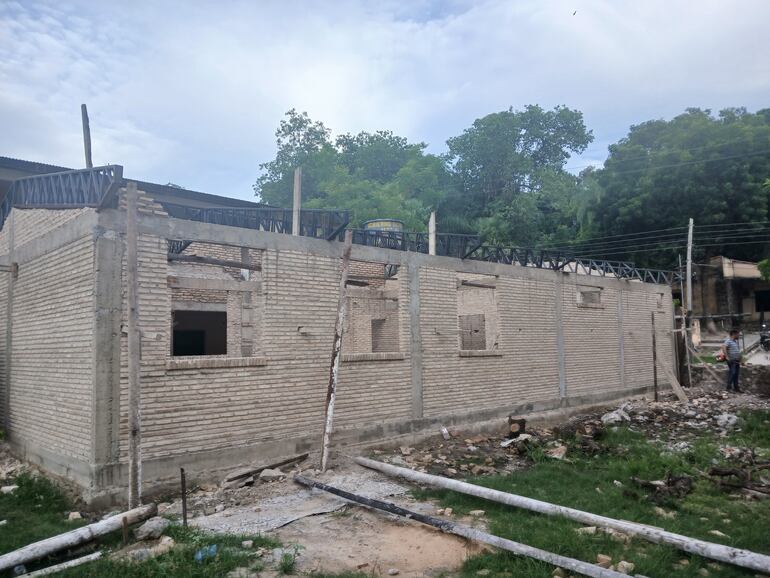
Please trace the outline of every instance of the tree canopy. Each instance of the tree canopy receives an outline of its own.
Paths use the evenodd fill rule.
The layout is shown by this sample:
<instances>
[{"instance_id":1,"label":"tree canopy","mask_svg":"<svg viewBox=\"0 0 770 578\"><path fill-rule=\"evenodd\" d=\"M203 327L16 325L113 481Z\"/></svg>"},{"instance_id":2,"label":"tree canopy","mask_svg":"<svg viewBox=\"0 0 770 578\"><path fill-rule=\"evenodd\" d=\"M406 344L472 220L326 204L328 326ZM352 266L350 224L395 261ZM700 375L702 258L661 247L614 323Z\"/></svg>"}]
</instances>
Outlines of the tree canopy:
<instances>
[{"instance_id":1,"label":"tree canopy","mask_svg":"<svg viewBox=\"0 0 770 578\"><path fill-rule=\"evenodd\" d=\"M291 206L294 167L303 166L303 207L349 209L353 227L374 218L401 218L407 230L425 230L430 211L438 210L438 231L481 234L488 243L563 248L582 256L633 261L641 265L672 268L685 240L684 228L691 217L696 221L696 246L699 256L722 254L741 259L758 260L770 252L770 245L759 242L770 228L770 136L770 108L752 113L741 107L718 112L693 108L670 120L653 120L631 127L626 137L609 147L609 155L602 168L588 168L576 176L564 168L571 155L583 153L594 138L580 112L560 105L548 111L534 104L519 110L508 109L481 117L459 135L448 139L445 155L428 154L426 143L412 142L387 130L335 136L323 123L291 109L276 130L276 158L260 165L261 174L253 188L262 201L275 206Z\"/></svg>"},{"instance_id":2,"label":"tree canopy","mask_svg":"<svg viewBox=\"0 0 770 578\"><path fill-rule=\"evenodd\" d=\"M728 238L736 233L762 229L765 225L757 222L769 220L769 190L762 185L770 174L770 108L752 114L741 108L726 109L713 116L710 111L693 108L669 121L655 120L632 126L627 136L609 147L609 156L603 168L589 175L598 185L599 194L593 199L588 210L589 218L582 224L583 237L609 236L682 227L692 218L707 231L710 226L752 222L757 224L715 228L711 238L701 237L697 244L705 255L727 254L736 258L755 260L766 251L761 244L727 244ZM598 250L595 244L592 250L609 258L672 266L677 254L669 249L656 250L651 246L638 247L639 243L626 243L624 247L613 246ZM661 243L660 247L674 246L674 242Z\"/></svg>"}]
</instances>

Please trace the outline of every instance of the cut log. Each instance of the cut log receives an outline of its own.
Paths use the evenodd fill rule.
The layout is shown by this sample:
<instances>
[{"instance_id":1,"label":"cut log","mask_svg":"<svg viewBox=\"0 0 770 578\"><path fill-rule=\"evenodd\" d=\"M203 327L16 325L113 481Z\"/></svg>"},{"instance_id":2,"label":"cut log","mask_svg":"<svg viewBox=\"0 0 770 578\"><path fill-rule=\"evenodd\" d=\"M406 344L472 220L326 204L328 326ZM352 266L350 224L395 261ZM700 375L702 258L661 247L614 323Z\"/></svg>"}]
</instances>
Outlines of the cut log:
<instances>
[{"instance_id":1,"label":"cut log","mask_svg":"<svg viewBox=\"0 0 770 578\"><path fill-rule=\"evenodd\" d=\"M415 520L438 529L446 533L452 534L509 551L515 554L529 557L575 572L595 578L627 578L627 575L589 563L559 555L493 535L468 526L457 524L451 521L421 514L401 507L391 503L364 497L298 475L293 478L298 483L313 488L317 488L357 503L392 514Z\"/></svg>"},{"instance_id":2,"label":"cut log","mask_svg":"<svg viewBox=\"0 0 770 578\"><path fill-rule=\"evenodd\" d=\"M155 504L151 504L136 508L89 525L33 543L19 549L0 556L0 572L14 567L20 564L25 564L68 548L72 548L91 541L98 537L120 530L123 524L123 518L127 518L128 524L134 524L145 520L156 515L157 511Z\"/></svg>"},{"instance_id":3,"label":"cut log","mask_svg":"<svg viewBox=\"0 0 770 578\"><path fill-rule=\"evenodd\" d=\"M764 573L770 572L770 556L669 532L660 528L623 520L619 520L518 495L499 491L456 480L445 478L387 464L359 456L355 460L359 465L414 482L451 490L466 494L543 514L564 517L589 526L598 526L608 528L655 543L673 546L687 552Z\"/></svg>"},{"instance_id":4,"label":"cut log","mask_svg":"<svg viewBox=\"0 0 770 578\"><path fill-rule=\"evenodd\" d=\"M84 564L101 558L103 552L97 552L65 562L23 575L27 577L34 577L54 574L64 570Z\"/></svg>"}]
</instances>

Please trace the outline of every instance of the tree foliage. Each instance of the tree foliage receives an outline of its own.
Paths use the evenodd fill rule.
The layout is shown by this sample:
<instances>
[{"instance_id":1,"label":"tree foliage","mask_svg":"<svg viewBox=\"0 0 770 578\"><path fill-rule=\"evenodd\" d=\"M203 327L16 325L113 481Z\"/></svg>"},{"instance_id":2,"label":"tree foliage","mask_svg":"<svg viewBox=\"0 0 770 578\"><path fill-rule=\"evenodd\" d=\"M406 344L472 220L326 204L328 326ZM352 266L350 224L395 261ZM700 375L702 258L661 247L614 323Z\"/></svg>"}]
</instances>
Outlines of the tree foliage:
<instances>
[{"instance_id":1,"label":"tree foliage","mask_svg":"<svg viewBox=\"0 0 770 578\"><path fill-rule=\"evenodd\" d=\"M490 242L531 244L553 235L572 217L569 205L571 196L577 186L577 178L563 170L564 164L571 154L583 152L593 137L583 123L582 113L562 106L549 111L531 104L521 111L509 110L491 114L477 120L460 135L449 139L447 161L455 185L449 192L442 208L442 215L452 215L456 223L465 221L465 228L479 230Z\"/></svg>"},{"instance_id":2,"label":"tree foliage","mask_svg":"<svg viewBox=\"0 0 770 578\"><path fill-rule=\"evenodd\" d=\"M601 193L591 202L590 210L593 220L590 233L607 236L683 227L692 216L697 226L767 221L770 207L768 189L762 184L770 173L770 108L750 115L744 108L725 109L715 116L709 110L691 109L669 121L655 120L632 126L627 136L609 148L609 156L603 168L592 175ZM738 258L754 260L766 250L761 244L727 244L727 235L751 230L760 226L736 225L734 229L719 229L729 232L702 239L698 244L704 256L725 254ZM672 266L677 253L667 248L683 243L682 239L658 244L665 249L656 251L630 243L623 247L600 251L607 258L632 260L642 263Z\"/></svg>"},{"instance_id":3,"label":"tree foliage","mask_svg":"<svg viewBox=\"0 0 770 578\"><path fill-rule=\"evenodd\" d=\"M762 221L770 221L770 108L752 114L741 108L726 109L715 115L708 110L689 109L671 120L653 120L631 127L626 137L609 147L609 156L601 169L588 168L576 176L564 169L569 156L582 153L593 139L580 112L560 105L549 111L532 104L521 110L510 109L481 117L459 135L448 139L446 155L428 154L426 143L415 143L386 130L340 135L333 139L327 126L292 108L276 130L276 158L260 165L261 174L253 188L262 201L275 206L291 206L294 167L302 166L303 207L349 209L354 227L374 218L401 218L407 230L425 230L430 211L437 210L439 232L482 234L489 243L547 247L570 247L578 255L630 261L643 265L673 268L679 246L685 243L683 228L691 216L696 221L696 253L699 258L717 254L757 261L770 250L750 234L768 228ZM596 243L594 239L627 239L634 233L647 233L645 240ZM664 230L683 232L666 236L651 236L646 232ZM736 233L744 236L738 245L732 237Z\"/></svg>"}]
</instances>

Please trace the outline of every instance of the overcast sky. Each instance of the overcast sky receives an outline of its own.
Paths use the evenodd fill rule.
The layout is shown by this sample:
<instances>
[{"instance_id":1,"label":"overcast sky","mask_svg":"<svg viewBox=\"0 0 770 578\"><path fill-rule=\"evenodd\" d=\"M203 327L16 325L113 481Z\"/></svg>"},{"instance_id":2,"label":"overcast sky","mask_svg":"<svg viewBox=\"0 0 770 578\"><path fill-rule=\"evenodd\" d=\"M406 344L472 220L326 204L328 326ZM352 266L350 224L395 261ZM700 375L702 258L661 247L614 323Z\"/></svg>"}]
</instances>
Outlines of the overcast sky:
<instances>
[{"instance_id":1,"label":"overcast sky","mask_svg":"<svg viewBox=\"0 0 770 578\"><path fill-rule=\"evenodd\" d=\"M532 103L548 108L561 104L581 110L596 139L587 153L567 163L573 170L605 159L607 146L625 135L630 125L654 118L669 118L691 106L715 109L742 105L752 110L770 107L770 0L627 1L611 0L515 1L328 0L324 2L256 1L46 2L0 0L0 155L76 167L83 166L80 103L89 104L95 164L121 163L130 177L249 199L260 163L271 159L275 153L274 132L283 114L292 107L306 112L338 133L389 129L412 140L428 142L431 152L444 152L445 141L485 114Z\"/></svg>"}]
</instances>

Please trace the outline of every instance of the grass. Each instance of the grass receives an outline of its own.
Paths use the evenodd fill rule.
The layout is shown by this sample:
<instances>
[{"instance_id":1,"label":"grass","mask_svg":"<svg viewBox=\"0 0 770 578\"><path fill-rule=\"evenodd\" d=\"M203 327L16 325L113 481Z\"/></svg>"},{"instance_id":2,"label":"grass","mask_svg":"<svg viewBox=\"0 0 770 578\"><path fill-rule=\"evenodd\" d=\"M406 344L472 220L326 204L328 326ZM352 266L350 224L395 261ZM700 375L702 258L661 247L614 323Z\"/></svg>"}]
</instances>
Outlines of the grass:
<instances>
[{"instance_id":1,"label":"grass","mask_svg":"<svg viewBox=\"0 0 770 578\"><path fill-rule=\"evenodd\" d=\"M574 448L568 455L572 463L541 459L531 469L511 475L479 478L470 481L488 487L612 517L650 524L693 537L770 554L770 501L750 502L729 497L700 474L720 459L717 449L720 444L749 445L770 450L770 412L743 413L742 430L720 441L707 433L694 443L692 451L682 454L667 453L641 435L624 428L609 433L603 441L609 451L595 458L580 455ZM685 577L700 576L699 571L706 568L710 576L727 577L754 576L754 572L688 555L676 549L635 539L628 545L617 542L605 534L581 535L574 531L580 524L567 520L538 514L452 492L429 490L418 492L419 498L438 497L444 507L452 507L459 515L475 509L485 509L491 533L559 554L592 562L599 553L612 556L614 564L623 559L635 564L634 572L648 576ZM490 570L490 576L552 577L552 565L504 553L491 553L469 559L462 569L462 576L474 577L480 569ZM629 482L632 475L648 480L663 479L668 473L692 475L696 480L694 489L687 497L664 504L664 508L675 513L675 519L665 519L657 515L647 493ZM709 530L718 530L729 536L725 539L710 534ZM677 563L683 559L689 560L685 567Z\"/></svg>"},{"instance_id":2,"label":"grass","mask_svg":"<svg viewBox=\"0 0 770 578\"><path fill-rule=\"evenodd\" d=\"M41 539L73 529L85 524L86 520L67 521L67 515L71 507L70 503L58 486L42 476L36 477L26 473L10 481L4 481L3 485L19 485L18 489L13 494L0 494L0 520L6 520L6 524L0 527L0 553L6 553Z\"/></svg>"},{"instance_id":3,"label":"grass","mask_svg":"<svg viewBox=\"0 0 770 578\"><path fill-rule=\"evenodd\" d=\"M171 525L166 533L178 543L170 553L140 564L102 559L56 575L61 577L160 578L170 576L186 578L219 577L240 566L245 566L257 571L261 568L261 563L252 550L243 549L240 542L253 539L255 549L259 547L274 548L281 545L277 540L259 535L217 535L178 525ZM0 554L9 552L38 540L62 533L86 524L86 520L68 522L66 516L73 506L59 487L44 477L34 477L28 474L22 474L10 483L20 486L13 494L0 495L0 519L8 520L0 529ZM70 552L58 557L52 557L27 565L28 571L55 564L84 553L77 554ZM99 539L99 546L107 550L118 549L121 544L121 531ZM200 562L195 561L194 556L199 549L212 544L217 544L217 554ZM0 572L0 577L11 576L13 572L9 571L4 573Z\"/></svg>"},{"instance_id":4,"label":"grass","mask_svg":"<svg viewBox=\"0 0 770 578\"><path fill-rule=\"evenodd\" d=\"M262 561L255 557L253 550L246 550L241 547L242 540L254 540L254 549L261 546L272 548L280 545L276 540L262 536L242 535L216 535L192 528L172 525L167 533L178 544L167 554L138 564L134 564L103 559L59 574L62 578L98 578L108 576L112 578L161 578L165 577L192 578L222 577L237 567L247 567L255 571L262 570ZM218 546L216 555L199 562L194 559L196 551L213 544Z\"/></svg>"}]
</instances>

